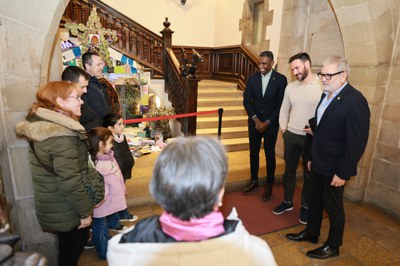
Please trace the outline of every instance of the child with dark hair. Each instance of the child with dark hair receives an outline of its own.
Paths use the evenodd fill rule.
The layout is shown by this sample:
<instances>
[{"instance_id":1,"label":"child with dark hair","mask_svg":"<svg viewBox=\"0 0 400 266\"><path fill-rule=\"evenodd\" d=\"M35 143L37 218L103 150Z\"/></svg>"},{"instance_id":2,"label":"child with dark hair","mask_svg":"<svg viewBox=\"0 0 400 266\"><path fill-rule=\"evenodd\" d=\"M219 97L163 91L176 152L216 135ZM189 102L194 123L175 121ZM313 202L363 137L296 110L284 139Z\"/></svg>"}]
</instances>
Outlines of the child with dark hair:
<instances>
[{"instance_id":1,"label":"child with dark hair","mask_svg":"<svg viewBox=\"0 0 400 266\"><path fill-rule=\"evenodd\" d=\"M120 168L125 182L126 180L131 178L132 169L135 163L133 157L131 153L125 136L123 133L124 126L123 119L120 114L110 113L104 117L103 122L103 126L107 128L112 132L113 136L113 146L114 156ZM139 218L135 215L130 214L126 209L114 214L107 217L108 225L111 230L119 230L123 229L123 225L119 222L121 221L134 222Z\"/></svg>"},{"instance_id":2,"label":"child with dark hair","mask_svg":"<svg viewBox=\"0 0 400 266\"><path fill-rule=\"evenodd\" d=\"M104 177L105 191L104 200L93 208L92 238L100 259L105 259L107 251L107 242L110 237L108 227L107 216L117 214L121 211L126 210L127 206L125 196L126 190L122 173L114 156L113 145L113 135L110 130L102 127L97 127L88 131L89 147L89 153L97 171Z\"/></svg>"}]
</instances>

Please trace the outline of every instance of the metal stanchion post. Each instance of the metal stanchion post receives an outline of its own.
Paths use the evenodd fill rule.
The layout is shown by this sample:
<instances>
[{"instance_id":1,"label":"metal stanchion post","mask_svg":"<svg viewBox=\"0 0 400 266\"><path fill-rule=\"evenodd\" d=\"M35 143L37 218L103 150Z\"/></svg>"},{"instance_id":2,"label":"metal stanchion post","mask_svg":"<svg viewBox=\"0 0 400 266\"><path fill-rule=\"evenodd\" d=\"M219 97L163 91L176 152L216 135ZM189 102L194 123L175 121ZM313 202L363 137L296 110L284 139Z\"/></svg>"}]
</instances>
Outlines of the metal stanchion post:
<instances>
[{"instance_id":1,"label":"metal stanchion post","mask_svg":"<svg viewBox=\"0 0 400 266\"><path fill-rule=\"evenodd\" d=\"M218 139L221 139L221 135L222 121L223 108L219 108L218 111Z\"/></svg>"}]
</instances>

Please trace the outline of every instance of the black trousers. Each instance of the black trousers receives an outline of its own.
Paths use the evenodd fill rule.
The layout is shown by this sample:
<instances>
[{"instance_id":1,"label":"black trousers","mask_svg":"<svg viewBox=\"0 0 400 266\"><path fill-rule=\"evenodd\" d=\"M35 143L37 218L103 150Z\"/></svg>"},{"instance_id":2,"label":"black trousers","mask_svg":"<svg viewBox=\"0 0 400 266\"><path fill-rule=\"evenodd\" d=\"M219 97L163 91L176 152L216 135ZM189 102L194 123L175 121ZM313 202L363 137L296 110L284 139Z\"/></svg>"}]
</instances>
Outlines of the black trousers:
<instances>
[{"instance_id":1,"label":"black trousers","mask_svg":"<svg viewBox=\"0 0 400 266\"><path fill-rule=\"evenodd\" d=\"M58 257L58 266L76 266L80 256L83 251L84 245L88 239L89 231L89 227L81 229L76 228L70 231L66 232L57 232L58 240L58 248L59 252Z\"/></svg>"},{"instance_id":2,"label":"black trousers","mask_svg":"<svg viewBox=\"0 0 400 266\"><path fill-rule=\"evenodd\" d=\"M334 247L338 247L342 245L345 221L345 215L343 203L343 198L344 186L338 187L330 186L333 176L325 176L314 172L312 168L311 169L309 184L309 191L307 199L310 215L310 219L307 224L306 233L311 236L319 236L321 227L324 208L328 215L330 224L328 238L325 243L326 244Z\"/></svg>"},{"instance_id":3,"label":"black trousers","mask_svg":"<svg viewBox=\"0 0 400 266\"><path fill-rule=\"evenodd\" d=\"M273 184L275 177L276 160L275 153L275 147L277 138L278 130L278 126L269 126L265 132L260 133L256 130L254 121L249 118L248 127L249 139L250 157L251 179L254 180L258 180L259 162L259 154L261 146L261 140L264 139L264 151L266 159L267 183Z\"/></svg>"},{"instance_id":4,"label":"black trousers","mask_svg":"<svg viewBox=\"0 0 400 266\"><path fill-rule=\"evenodd\" d=\"M283 176L284 196L284 201L289 202L293 202L294 193L296 184L296 172L300 158L302 156L303 172L303 185L301 199L301 207L308 207L307 201L308 187L309 176L309 172L307 168L307 164L304 152L305 139L306 137L302 135L297 135L287 130L283 133L284 145L284 149L285 171Z\"/></svg>"}]
</instances>

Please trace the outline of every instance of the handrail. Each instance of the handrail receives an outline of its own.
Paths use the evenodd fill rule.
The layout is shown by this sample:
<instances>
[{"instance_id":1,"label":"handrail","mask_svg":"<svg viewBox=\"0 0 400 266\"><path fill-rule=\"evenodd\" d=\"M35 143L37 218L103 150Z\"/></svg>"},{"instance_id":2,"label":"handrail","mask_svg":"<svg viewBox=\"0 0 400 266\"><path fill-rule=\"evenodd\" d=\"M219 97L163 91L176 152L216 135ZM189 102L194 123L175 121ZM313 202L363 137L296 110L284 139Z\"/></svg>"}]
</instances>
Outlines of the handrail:
<instances>
[{"instance_id":1,"label":"handrail","mask_svg":"<svg viewBox=\"0 0 400 266\"><path fill-rule=\"evenodd\" d=\"M133 20L98 0L71 0L67 6L60 23L61 28L68 21L86 24L88 18L93 6L97 7L97 12L101 23L104 28L109 28L118 32L118 41L112 45L113 48L137 61L138 63L151 70L152 78L164 78L163 63L163 58L164 40L161 36L149 30Z\"/></svg>"}]
</instances>

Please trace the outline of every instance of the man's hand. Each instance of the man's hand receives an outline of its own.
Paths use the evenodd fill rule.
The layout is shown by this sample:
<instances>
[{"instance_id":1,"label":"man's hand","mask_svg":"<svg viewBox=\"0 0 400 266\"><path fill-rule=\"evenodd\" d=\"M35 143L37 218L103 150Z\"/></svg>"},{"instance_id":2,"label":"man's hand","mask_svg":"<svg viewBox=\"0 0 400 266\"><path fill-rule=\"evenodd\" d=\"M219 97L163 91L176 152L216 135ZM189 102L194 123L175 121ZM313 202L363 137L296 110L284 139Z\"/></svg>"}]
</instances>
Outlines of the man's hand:
<instances>
[{"instance_id":1,"label":"man's hand","mask_svg":"<svg viewBox=\"0 0 400 266\"><path fill-rule=\"evenodd\" d=\"M82 219L80 219L80 226L77 228L80 229L90 226L92 222L92 217L90 216L87 217Z\"/></svg>"},{"instance_id":2,"label":"man's hand","mask_svg":"<svg viewBox=\"0 0 400 266\"><path fill-rule=\"evenodd\" d=\"M255 122L256 126L255 126L258 132L261 133L262 133L268 128L269 124L267 121L265 122L260 121L258 118L255 118Z\"/></svg>"},{"instance_id":3,"label":"man's hand","mask_svg":"<svg viewBox=\"0 0 400 266\"><path fill-rule=\"evenodd\" d=\"M303 131L311 135L312 136L313 136L313 132L311 128L309 127L305 128L304 127Z\"/></svg>"},{"instance_id":4,"label":"man's hand","mask_svg":"<svg viewBox=\"0 0 400 266\"><path fill-rule=\"evenodd\" d=\"M342 179L335 174L330 185L332 186L339 187L344 186L346 181Z\"/></svg>"}]
</instances>

